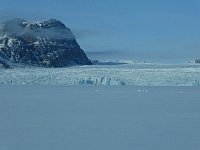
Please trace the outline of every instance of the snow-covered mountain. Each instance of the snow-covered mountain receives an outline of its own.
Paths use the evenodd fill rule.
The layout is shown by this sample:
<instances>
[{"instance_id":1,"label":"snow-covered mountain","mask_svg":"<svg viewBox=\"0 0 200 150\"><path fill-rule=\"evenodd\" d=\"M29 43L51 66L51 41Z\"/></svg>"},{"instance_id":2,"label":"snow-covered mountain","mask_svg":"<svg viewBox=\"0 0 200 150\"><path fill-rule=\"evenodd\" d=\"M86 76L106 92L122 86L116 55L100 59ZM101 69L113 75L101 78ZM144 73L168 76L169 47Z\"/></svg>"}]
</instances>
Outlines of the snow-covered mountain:
<instances>
[{"instance_id":1,"label":"snow-covered mountain","mask_svg":"<svg viewBox=\"0 0 200 150\"><path fill-rule=\"evenodd\" d=\"M31 65L43 66L50 67L62 67L72 65L90 65L91 61L87 57L83 50L79 46L73 34L70 29L65 26L61 21L54 19L38 22L28 22L22 19L18 18L6 21L0 23L0 64L5 67L7 61L8 62L20 64L21 63Z\"/></svg>"}]
</instances>

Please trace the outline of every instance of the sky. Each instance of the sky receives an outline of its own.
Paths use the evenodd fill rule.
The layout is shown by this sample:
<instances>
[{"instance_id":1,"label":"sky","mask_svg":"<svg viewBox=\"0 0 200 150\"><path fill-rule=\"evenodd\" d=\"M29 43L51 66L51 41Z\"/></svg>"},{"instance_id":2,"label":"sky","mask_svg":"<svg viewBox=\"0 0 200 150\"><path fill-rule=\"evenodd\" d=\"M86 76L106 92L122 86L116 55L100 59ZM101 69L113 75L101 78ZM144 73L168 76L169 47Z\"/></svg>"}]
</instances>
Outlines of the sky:
<instances>
[{"instance_id":1,"label":"sky","mask_svg":"<svg viewBox=\"0 0 200 150\"><path fill-rule=\"evenodd\" d=\"M189 61L195 59L200 58L200 8L199 10L200 0L183 0L179 1L171 0L48 0L44 1L40 0L18 0L12 1L4 0L0 0L0 11L1 17L20 17L29 20L40 20L52 18L58 19L65 23L66 26L70 27L82 49L92 57L96 54L103 57L119 57L119 59L129 59L153 61L163 60L164 61Z\"/></svg>"}]
</instances>

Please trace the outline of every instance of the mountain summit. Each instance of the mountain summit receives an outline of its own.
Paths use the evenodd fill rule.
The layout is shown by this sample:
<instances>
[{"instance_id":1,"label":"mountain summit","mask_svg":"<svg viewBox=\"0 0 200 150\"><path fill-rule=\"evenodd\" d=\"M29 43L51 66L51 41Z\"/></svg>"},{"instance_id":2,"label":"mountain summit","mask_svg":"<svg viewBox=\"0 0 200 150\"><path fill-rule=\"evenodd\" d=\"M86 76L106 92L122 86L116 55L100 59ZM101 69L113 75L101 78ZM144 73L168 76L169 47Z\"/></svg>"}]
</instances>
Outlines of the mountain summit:
<instances>
[{"instance_id":1,"label":"mountain summit","mask_svg":"<svg viewBox=\"0 0 200 150\"><path fill-rule=\"evenodd\" d=\"M65 26L61 21L54 19L44 21L36 22L28 22L22 19L18 18L6 21L0 23L0 62L1 64L5 66L5 64L10 62L16 64L21 64L19 63L30 65L34 65L48 67L63 67L73 65L90 65L92 64L78 44L73 34L70 29ZM1 62L5 62L3 64Z\"/></svg>"}]
</instances>

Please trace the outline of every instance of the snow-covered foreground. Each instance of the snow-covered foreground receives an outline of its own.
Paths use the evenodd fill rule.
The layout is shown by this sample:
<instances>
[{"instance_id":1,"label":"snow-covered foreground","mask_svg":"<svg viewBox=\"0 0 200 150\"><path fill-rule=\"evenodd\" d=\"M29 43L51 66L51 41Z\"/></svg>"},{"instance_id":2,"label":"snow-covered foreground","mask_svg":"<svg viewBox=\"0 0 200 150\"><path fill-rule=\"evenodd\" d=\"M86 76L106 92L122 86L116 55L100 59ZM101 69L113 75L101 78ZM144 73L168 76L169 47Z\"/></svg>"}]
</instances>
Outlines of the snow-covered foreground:
<instances>
[{"instance_id":1,"label":"snow-covered foreground","mask_svg":"<svg viewBox=\"0 0 200 150\"><path fill-rule=\"evenodd\" d=\"M172 65L150 64L128 64L126 65L104 65L84 66L80 66L65 68L29 68L7 69L9 70L1 69L0 72L0 84L15 84L19 85L26 84L31 84L38 85L36 84L45 85L83 85L87 84L92 85L137 85L160 86L200 86L200 65L193 65L189 64L185 65Z\"/></svg>"},{"instance_id":2,"label":"snow-covered foreground","mask_svg":"<svg viewBox=\"0 0 200 150\"><path fill-rule=\"evenodd\" d=\"M43 86L0 86L0 150L200 150L200 88L194 87L136 87L126 86Z\"/></svg>"}]
</instances>

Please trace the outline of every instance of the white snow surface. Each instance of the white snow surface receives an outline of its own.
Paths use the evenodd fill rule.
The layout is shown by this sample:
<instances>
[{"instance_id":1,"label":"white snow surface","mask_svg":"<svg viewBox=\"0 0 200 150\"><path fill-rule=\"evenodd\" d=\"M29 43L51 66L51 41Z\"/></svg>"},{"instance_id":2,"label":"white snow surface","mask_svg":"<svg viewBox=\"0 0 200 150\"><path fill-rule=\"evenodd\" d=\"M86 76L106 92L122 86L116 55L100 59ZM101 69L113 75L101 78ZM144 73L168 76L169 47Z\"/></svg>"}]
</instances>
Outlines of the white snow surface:
<instances>
[{"instance_id":1,"label":"white snow surface","mask_svg":"<svg viewBox=\"0 0 200 150\"><path fill-rule=\"evenodd\" d=\"M35 67L27 68L3 69L0 70L0 84L10 84L21 85L25 84L42 85L131 85L138 86L136 85L147 86L200 86L200 65L188 64L169 65L163 64L137 64L131 63L133 64L117 65L103 65L83 66L79 66L64 68L33 68Z\"/></svg>"},{"instance_id":2,"label":"white snow surface","mask_svg":"<svg viewBox=\"0 0 200 150\"><path fill-rule=\"evenodd\" d=\"M19 86L15 85L0 85L0 150L200 150L200 87L155 87L133 86L52 86L30 85Z\"/></svg>"}]
</instances>

